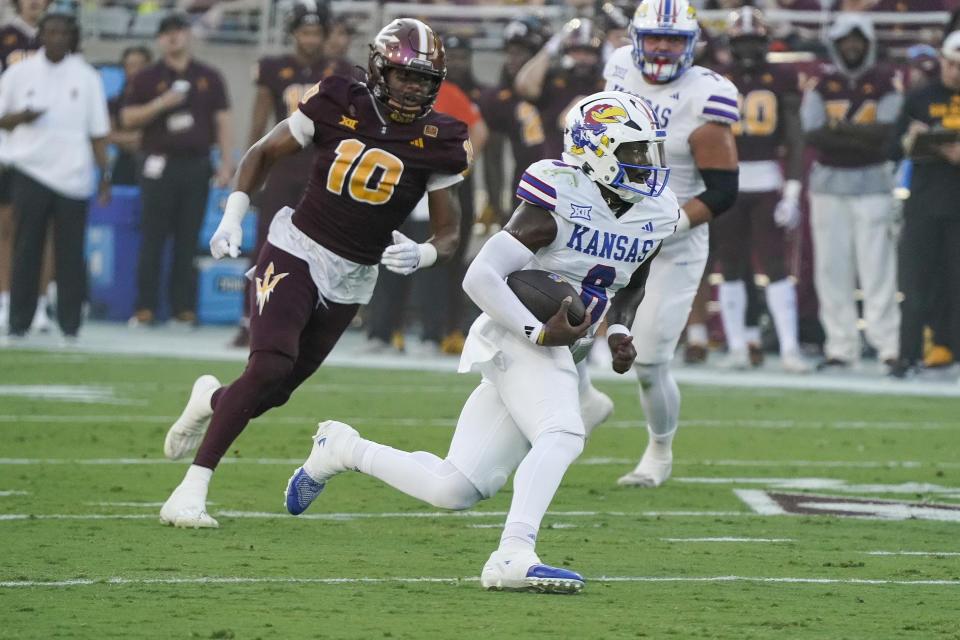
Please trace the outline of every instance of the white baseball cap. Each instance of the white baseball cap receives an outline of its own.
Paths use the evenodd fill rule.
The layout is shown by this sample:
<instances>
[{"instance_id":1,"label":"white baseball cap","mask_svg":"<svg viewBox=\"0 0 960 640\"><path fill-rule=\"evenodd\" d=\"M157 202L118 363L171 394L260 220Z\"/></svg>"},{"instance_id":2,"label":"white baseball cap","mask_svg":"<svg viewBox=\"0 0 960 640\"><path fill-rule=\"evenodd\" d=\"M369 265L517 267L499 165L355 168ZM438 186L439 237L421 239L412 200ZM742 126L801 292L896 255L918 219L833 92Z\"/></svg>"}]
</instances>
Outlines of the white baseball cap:
<instances>
[{"instance_id":1,"label":"white baseball cap","mask_svg":"<svg viewBox=\"0 0 960 640\"><path fill-rule=\"evenodd\" d=\"M960 30L949 33L943 42L940 52L943 58L956 62L960 62Z\"/></svg>"}]
</instances>

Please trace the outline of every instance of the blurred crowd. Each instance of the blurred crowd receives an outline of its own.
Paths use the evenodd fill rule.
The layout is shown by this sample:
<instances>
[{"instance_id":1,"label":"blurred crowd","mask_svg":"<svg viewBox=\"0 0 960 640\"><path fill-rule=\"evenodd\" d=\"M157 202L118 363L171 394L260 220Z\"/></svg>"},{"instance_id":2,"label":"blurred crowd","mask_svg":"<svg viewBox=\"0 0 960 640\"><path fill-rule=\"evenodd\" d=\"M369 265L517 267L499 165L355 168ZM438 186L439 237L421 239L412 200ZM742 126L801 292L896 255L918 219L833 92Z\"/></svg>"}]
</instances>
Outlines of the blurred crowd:
<instances>
[{"instance_id":1,"label":"blurred crowd","mask_svg":"<svg viewBox=\"0 0 960 640\"><path fill-rule=\"evenodd\" d=\"M758 137L772 136L775 161L749 170L774 168L770 199L752 196L765 192L741 166L741 196L756 210L735 233L728 228L710 232L720 238L692 312L682 357L693 366L716 357L732 368L761 367L786 334L797 335L806 357L821 356L816 370L852 370L868 359L900 379L933 368L949 367L960 350L960 267L955 249L960 239L960 210L952 193L960 179L960 58L960 34L948 37L960 23L960 0L705 0L692 3L706 12L695 62L730 78L741 91L741 121L735 126L742 162L752 163L751 145ZM473 174L459 194L464 223L460 254L451 266L411 278L381 277L363 320L371 351L457 354L476 312L459 288L466 265L481 243L511 217L520 172L539 158L560 156L564 111L578 97L603 89L602 68L612 50L630 45L632 2L568 0L561 2L497 2L529 8L500 20L499 73L476 73L477 25L443 22L448 74L435 108L466 121L477 157ZM168 236L182 246L169 269L174 321L196 323L195 247L208 186L226 184L232 170L229 85L243 80L220 76L216 60L194 60L190 43L198 25L214 29L230 12L262 10L260 0L182 0L98 3L98 10L115 6L143 15L158 11L153 46L131 45L121 56L126 88L109 104L113 183L141 185L144 205L137 299L131 311L131 327L156 323L161 247ZM366 59L347 59L356 28L321 0L272 3L284 15L286 53L259 61L249 144L295 109L303 92L329 74L353 74ZM0 39L4 70L37 49L37 23L50 1L20 0ZM10 329L10 266L18 216L0 201L0 323ZM309 157L285 184L268 184L257 201L260 246L274 210L296 197L308 174ZM23 284L42 295L53 272L53 249L47 246L45 266ZM430 235L425 216L414 212L402 231L418 242ZM33 331L50 328L43 297L31 314ZM537 5L564 5L564 20L547 20ZM7 175L19 171L0 137L0 159ZM796 299L776 301L780 282L793 282ZM756 230L765 225L779 233L775 242ZM244 345L247 338L242 320L234 343ZM771 111L765 96L773 91L781 103ZM51 3L58 10L79 3ZM786 304L791 313L771 313ZM497 77L487 85L476 78Z\"/></svg>"}]
</instances>

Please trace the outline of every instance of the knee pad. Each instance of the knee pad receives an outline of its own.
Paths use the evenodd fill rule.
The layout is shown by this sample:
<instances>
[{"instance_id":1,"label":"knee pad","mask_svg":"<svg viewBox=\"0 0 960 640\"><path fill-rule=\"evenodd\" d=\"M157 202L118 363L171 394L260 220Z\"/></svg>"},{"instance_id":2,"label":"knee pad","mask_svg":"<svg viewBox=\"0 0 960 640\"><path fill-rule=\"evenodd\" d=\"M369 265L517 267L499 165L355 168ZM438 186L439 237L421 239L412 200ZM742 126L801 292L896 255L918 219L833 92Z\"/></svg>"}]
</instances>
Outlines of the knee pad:
<instances>
[{"instance_id":1,"label":"knee pad","mask_svg":"<svg viewBox=\"0 0 960 640\"><path fill-rule=\"evenodd\" d=\"M435 490L429 501L435 507L452 510L465 510L475 505L482 497L476 487L448 460L444 460L436 471Z\"/></svg>"},{"instance_id":2,"label":"knee pad","mask_svg":"<svg viewBox=\"0 0 960 640\"><path fill-rule=\"evenodd\" d=\"M585 437L581 434L577 434L567 431L552 431L541 435L534 444L534 448L545 447L549 447L551 457L560 461L564 461L568 464L577 459L584 449L585 441Z\"/></svg>"},{"instance_id":3,"label":"knee pad","mask_svg":"<svg viewBox=\"0 0 960 640\"><path fill-rule=\"evenodd\" d=\"M644 364L640 363L634 363L634 370L642 388L648 388L664 380L669 371L669 363Z\"/></svg>"}]
</instances>

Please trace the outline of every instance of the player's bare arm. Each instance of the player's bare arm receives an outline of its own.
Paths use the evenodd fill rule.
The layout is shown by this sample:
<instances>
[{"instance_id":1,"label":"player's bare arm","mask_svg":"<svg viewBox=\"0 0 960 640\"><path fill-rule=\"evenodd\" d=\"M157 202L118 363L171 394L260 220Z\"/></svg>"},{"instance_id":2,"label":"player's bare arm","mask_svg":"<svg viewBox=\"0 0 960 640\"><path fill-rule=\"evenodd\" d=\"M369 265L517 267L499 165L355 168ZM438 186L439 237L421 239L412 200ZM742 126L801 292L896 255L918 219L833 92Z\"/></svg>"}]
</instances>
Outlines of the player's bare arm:
<instances>
[{"instance_id":1,"label":"player's bare arm","mask_svg":"<svg viewBox=\"0 0 960 640\"><path fill-rule=\"evenodd\" d=\"M455 194L456 187L452 187L428 192L428 200L430 219L431 237L426 241L435 247L437 255L436 262L443 262L450 259L454 254L459 244L459 236L460 214Z\"/></svg>"},{"instance_id":2,"label":"player's bare arm","mask_svg":"<svg viewBox=\"0 0 960 640\"><path fill-rule=\"evenodd\" d=\"M272 102L272 97L269 89L262 85L257 85L250 126L248 146L252 146L263 136L268 124Z\"/></svg>"},{"instance_id":3,"label":"player's bare arm","mask_svg":"<svg viewBox=\"0 0 960 640\"><path fill-rule=\"evenodd\" d=\"M695 164L700 171L706 187L705 191L684 203L682 207L691 227L708 222L731 206L735 200L738 189L737 175L738 169L738 157L735 139L729 125L709 121L696 129L690 135L688 141Z\"/></svg>"},{"instance_id":4,"label":"player's bare arm","mask_svg":"<svg viewBox=\"0 0 960 640\"><path fill-rule=\"evenodd\" d=\"M262 185L270 169L279 158L297 153L303 146L293 134L288 119L277 124L269 133L248 149L241 160L234 178L234 189L228 197L220 223L210 240L211 255L218 259L226 256L239 257L242 238L241 222L249 207L250 199L249 195Z\"/></svg>"},{"instance_id":5,"label":"player's bare arm","mask_svg":"<svg viewBox=\"0 0 960 640\"><path fill-rule=\"evenodd\" d=\"M548 211L542 208L527 202L522 202L517 208L504 229L508 233L517 239L533 253L548 245L555 239L557 230L556 224Z\"/></svg>"},{"instance_id":6,"label":"player's bare arm","mask_svg":"<svg viewBox=\"0 0 960 640\"><path fill-rule=\"evenodd\" d=\"M660 245L654 252L633 274L628 284L618 291L606 316L607 326L607 340L612 356L612 367L614 371L621 374L629 371L637 355L636 351L632 343L633 337L627 328L632 326L637 309L645 296L645 286L652 262L660 252Z\"/></svg>"},{"instance_id":7,"label":"player's bare arm","mask_svg":"<svg viewBox=\"0 0 960 640\"><path fill-rule=\"evenodd\" d=\"M262 185L270 169L279 158L297 153L303 148L291 131L288 120L284 120L276 125L269 133L251 146L241 159L236 172L234 190L250 194Z\"/></svg>"}]
</instances>

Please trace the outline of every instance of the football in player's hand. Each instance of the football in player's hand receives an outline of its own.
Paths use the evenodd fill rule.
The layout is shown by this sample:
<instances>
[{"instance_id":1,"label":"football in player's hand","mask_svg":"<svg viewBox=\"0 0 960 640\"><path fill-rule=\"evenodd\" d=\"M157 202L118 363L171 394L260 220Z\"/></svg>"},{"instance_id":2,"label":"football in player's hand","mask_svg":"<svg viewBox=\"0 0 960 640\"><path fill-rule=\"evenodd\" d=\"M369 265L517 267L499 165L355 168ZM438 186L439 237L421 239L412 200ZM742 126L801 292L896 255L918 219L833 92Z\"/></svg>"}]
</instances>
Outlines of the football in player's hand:
<instances>
[{"instance_id":1,"label":"football in player's hand","mask_svg":"<svg viewBox=\"0 0 960 640\"><path fill-rule=\"evenodd\" d=\"M584 321L585 307L576 290L561 276L547 271L530 269L517 271L509 274L506 280L507 284L517 297L533 314L540 322L545 322L557 312L563 299L569 296L573 299L568 309L567 320L573 326L579 325Z\"/></svg>"}]
</instances>

